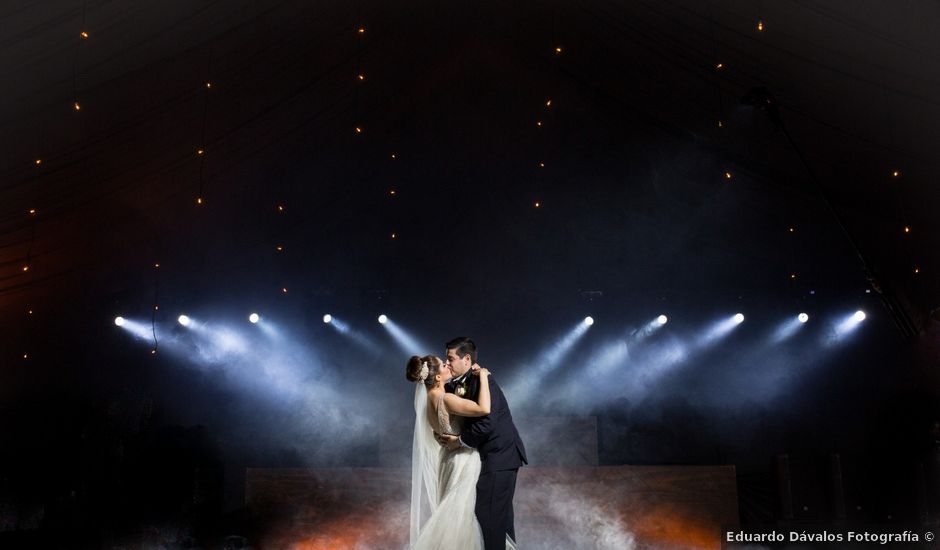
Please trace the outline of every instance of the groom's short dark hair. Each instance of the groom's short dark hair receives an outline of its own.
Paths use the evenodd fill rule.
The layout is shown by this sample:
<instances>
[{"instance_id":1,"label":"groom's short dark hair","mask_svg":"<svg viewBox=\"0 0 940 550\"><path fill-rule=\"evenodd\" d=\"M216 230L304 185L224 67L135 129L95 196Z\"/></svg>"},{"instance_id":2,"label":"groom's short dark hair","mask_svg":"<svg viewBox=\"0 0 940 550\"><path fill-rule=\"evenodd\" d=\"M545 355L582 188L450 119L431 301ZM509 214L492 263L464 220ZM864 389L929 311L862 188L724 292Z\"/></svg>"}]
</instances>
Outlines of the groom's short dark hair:
<instances>
[{"instance_id":1,"label":"groom's short dark hair","mask_svg":"<svg viewBox=\"0 0 940 550\"><path fill-rule=\"evenodd\" d=\"M470 356L472 362L476 363L477 359L477 349L473 340L468 337L457 337L445 344L445 349L447 350L454 349L458 357Z\"/></svg>"}]
</instances>

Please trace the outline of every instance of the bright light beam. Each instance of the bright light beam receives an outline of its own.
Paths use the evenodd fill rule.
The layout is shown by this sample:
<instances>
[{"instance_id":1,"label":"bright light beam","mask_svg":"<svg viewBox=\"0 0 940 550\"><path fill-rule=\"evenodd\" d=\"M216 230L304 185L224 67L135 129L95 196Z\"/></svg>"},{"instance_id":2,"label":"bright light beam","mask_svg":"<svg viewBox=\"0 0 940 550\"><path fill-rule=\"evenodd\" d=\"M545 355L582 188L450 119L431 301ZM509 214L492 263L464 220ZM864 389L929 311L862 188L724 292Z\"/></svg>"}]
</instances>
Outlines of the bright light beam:
<instances>
[{"instance_id":1,"label":"bright light beam","mask_svg":"<svg viewBox=\"0 0 940 550\"><path fill-rule=\"evenodd\" d=\"M153 341L153 330L150 323L145 323L132 320L121 317L121 322L119 325L116 318L115 322L120 328L128 332L136 338L141 340L145 340L152 343Z\"/></svg>"},{"instance_id":2,"label":"bright light beam","mask_svg":"<svg viewBox=\"0 0 940 550\"><path fill-rule=\"evenodd\" d=\"M604 347L597 353L592 356L588 361L589 366L586 372L590 376L602 375L617 365L629 359L631 348L661 328L669 321L665 315L660 315L640 328L634 330L626 340L618 340Z\"/></svg>"},{"instance_id":3,"label":"bright light beam","mask_svg":"<svg viewBox=\"0 0 940 550\"><path fill-rule=\"evenodd\" d=\"M733 316L715 323L706 333L701 336L697 342L696 347L703 347L708 345L723 337L727 336L730 332L744 321L744 314L738 313Z\"/></svg>"},{"instance_id":4,"label":"bright light beam","mask_svg":"<svg viewBox=\"0 0 940 550\"><path fill-rule=\"evenodd\" d=\"M556 342L540 354L535 360L534 369L524 368L520 371L526 375L517 375L509 391L514 395L518 395L520 400L525 400L537 389L537 385L544 376L555 369L566 355L586 332L591 325L587 323L585 318L574 327L560 340Z\"/></svg>"},{"instance_id":5,"label":"bright light beam","mask_svg":"<svg viewBox=\"0 0 940 550\"><path fill-rule=\"evenodd\" d=\"M365 349L371 350L375 350L379 347L372 339L363 334L358 331L351 329L347 323L331 315L328 315L323 318L330 317L329 322L323 321L344 337L349 338Z\"/></svg>"},{"instance_id":6,"label":"bright light beam","mask_svg":"<svg viewBox=\"0 0 940 550\"><path fill-rule=\"evenodd\" d=\"M844 317L833 326L831 332L824 338L824 343L829 346L834 345L848 338L859 326L865 320L866 314L860 310Z\"/></svg>"},{"instance_id":7,"label":"bright light beam","mask_svg":"<svg viewBox=\"0 0 940 550\"><path fill-rule=\"evenodd\" d=\"M431 353L435 350L417 339L392 320L387 318L383 325L393 338L400 349L409 355L421 355Z\"/></svg>"},{"instance_id":8,"label":"bright light beam","mask_svg":"<svg viewBox=\"0 0 940 550\"><path fill-rule=\"evenodd\" d=\"M804 324L797 318L790 318L781 323L774 332L770 339L773 344L778 344L794 336L796 333Z\"/></svg>"}]
</instances>

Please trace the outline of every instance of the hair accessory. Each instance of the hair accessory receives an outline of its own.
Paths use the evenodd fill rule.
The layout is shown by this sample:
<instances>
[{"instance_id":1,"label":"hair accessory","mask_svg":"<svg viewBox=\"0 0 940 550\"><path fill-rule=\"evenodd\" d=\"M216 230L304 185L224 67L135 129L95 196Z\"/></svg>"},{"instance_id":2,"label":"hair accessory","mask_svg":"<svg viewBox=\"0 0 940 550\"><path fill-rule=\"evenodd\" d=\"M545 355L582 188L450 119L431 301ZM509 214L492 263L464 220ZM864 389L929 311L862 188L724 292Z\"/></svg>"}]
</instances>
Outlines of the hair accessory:
<instances>
[{"instance_id":1,"label":"hair accessory","mask_svg":"<svg viewBox=\"0 0 940 550\"><path fill-rule=\"evenodd\" d=\"M425 362L422 362L422 368L419 374L419 380L423 382L424 381L426 380L429 374L429 369L427 361L423 361Z\"/></svg>"}]
</instances>

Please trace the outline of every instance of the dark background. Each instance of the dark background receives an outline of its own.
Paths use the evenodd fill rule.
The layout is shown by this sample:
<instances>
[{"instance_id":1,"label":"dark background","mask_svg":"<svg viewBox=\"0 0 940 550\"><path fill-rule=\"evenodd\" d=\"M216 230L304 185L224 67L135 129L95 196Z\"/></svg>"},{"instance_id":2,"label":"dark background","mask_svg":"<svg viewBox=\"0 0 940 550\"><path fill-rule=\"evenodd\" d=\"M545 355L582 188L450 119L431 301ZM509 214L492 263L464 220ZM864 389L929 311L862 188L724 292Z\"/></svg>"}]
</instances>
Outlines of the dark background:
<instances>
[{"instance_id":1,"label":"dark background","mask_svg":"<svg viewBox=\"0 0 940 550\"><path fill-rule=\"evenodd\" d=\"M601 464L736 464L742 522L768 522L776 518L774 456L788 452L810 480L834 452L845 457L847 486L865 521L922 520L917 491L936 444L938 339L937 221L940 131L940 7L930 2L597 2L101 2L8 2L0 8L0 335L0 410L3 529L116 531L172 518L200 526L241 509L245 467L377 466L376 429L411 420L411 388L400 374L409 354L438 353L453 335L473 335L518 417L596 415ZM671 320L634 355L592 371L610 347L663 312ZM587 314L597 321L558 364L547 365L543 354ZM747 322L711 347L690 345L713 323L741 311ZM785 128L741 98L756 86L768 89ZM801 311L812 318L793 339L769 345L767 335ZM869 315L857 331L827 344L833 325L860 308ZM387 313L422 349L399 345L374 319ZM113 326L118 314L157 334L157 347ZM329 311L359 336L348 339L320 320ZM213 329L198 334L175 323L182 312ZM244 318L261 312L264 336ZM512 393L527 378L537 390Z\"/></svg>"}]
</instances>

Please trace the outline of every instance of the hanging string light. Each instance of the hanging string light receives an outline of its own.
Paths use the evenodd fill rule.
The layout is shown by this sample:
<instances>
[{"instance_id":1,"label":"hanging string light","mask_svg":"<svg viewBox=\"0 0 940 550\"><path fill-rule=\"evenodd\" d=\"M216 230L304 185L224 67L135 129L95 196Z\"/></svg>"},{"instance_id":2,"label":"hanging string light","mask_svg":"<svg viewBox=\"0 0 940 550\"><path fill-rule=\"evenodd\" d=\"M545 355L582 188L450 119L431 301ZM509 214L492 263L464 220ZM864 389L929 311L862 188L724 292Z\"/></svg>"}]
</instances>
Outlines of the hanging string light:
<instances>
[{"instance_id":1,"label":"hanging string light","mask_svg":"<svg viewBox=\"0 0 940 550\"><path fill-rule=\"evenodd\" d=\"M81 105L78 98L77 76L79 60L79 56L83 42L88 41L89 35L86 28L87 0L83 3L82 12L81 29L79 35L79 40L76 44L73 62L73 109L77 112L81 110Z\"/></svg>"},{"instance_id":2,"label":"hanging string light","mask_svg":"<svg viewBox=\"0 0 940 550\"><path fill-rule=\"evenodd\" d=\"M211 73L211 56L207 61L204 99L203 106L203 116L200 140L200 146L196 151L196 155L199 159L199 187L195 202L197 206L202 206L205 202L204 197L206 153L206 134L208 117L209 95L212 88Z\"/></svg>"},{"instance_id":3,"label":"hanging string light","mask_svg":"<svg viewBox=\"0 0 940 550\"><path fill-rule=\"evenodd\" d=\"M715 30L715 24L711 12L711 5L709 4L707 8L710 38L711 37L713 48L713 58L715 60L714 68L716 72L724 71L725 65L721 58L721 53ZM720 129L724 128L724 118L723 95L721 90L720 79L714 79L717 99L716 111L717 127Z\"/></svg>"}]
</instances>

